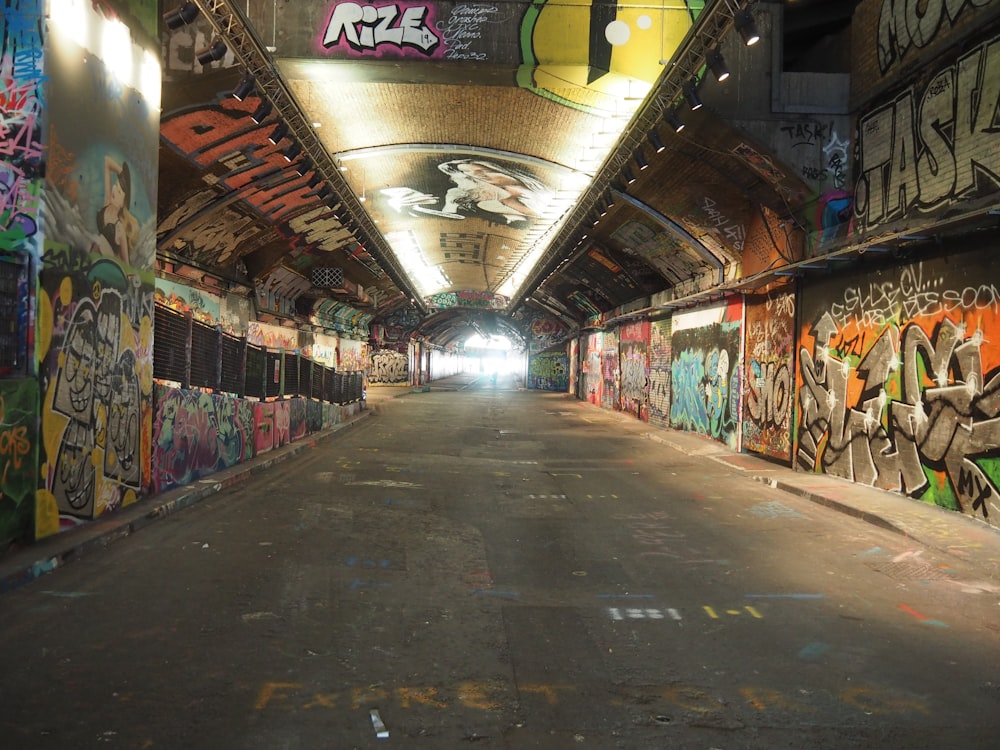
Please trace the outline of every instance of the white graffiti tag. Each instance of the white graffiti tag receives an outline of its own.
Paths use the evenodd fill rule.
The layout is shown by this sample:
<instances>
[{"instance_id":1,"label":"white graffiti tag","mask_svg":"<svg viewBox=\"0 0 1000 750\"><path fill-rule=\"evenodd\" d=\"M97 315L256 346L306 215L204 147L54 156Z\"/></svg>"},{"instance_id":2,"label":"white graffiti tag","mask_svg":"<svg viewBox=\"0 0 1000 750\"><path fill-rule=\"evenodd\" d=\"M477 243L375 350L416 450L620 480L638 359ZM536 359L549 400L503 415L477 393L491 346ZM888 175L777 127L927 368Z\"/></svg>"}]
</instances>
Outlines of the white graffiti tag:
<instances>
[{"instance_id":1,"label":"white graffiti tag","mask_svg":"<svg viewBox=\"0 0 1000 750\"><path fill-rule=\"evenodd\" d=\"M343 39L356 51L373 51L380 47L387 45L399 48L413 48L429 55L438 47L441 41L437 34L426 23L429 7L418 5L402 8L395 4L379 6L346 2L335 5L322 42L325 47L335 46Z\"/></svg>"}]
</instances>

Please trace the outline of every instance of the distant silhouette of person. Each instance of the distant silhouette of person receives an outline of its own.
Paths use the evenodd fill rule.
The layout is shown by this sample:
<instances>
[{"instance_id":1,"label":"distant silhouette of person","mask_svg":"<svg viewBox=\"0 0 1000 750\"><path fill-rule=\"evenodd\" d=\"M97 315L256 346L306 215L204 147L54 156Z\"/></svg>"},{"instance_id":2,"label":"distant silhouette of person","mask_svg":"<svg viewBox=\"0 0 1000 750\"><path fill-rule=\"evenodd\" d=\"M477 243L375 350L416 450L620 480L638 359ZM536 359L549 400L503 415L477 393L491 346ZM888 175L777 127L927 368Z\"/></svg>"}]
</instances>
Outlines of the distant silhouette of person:
<instances>
[{"instance_id":1,"label":"distant silhouette of person","mask_svg":"<svg viewBox=\"0 0 1000 750\"><path fill-rule=\"evenodd\" d=\"M97 226L100 233L108 242L111 253L126 264L130 264L131 252L138 239L138 222L130 212L131 198L131 176L128 164L124 162L120 164L109 156L105 156L104 165L105 203L97 212Z\"/></svg>"},{"instance_id":2,"label":"distant silhouette of person","mask_svg":"<svg viewBox=\"0 0 1000 750\"><path fill-rule=\"evenodd\" d=\"M506 224L524 223L540 215L539 200L549 192L540 181L525 172L514 168L502 167L490 161L477 159L460 159L439 164L438 168L448 176L455 185L446 192L444 206L440 210L416 207L420 212L457 219L461 219L477 210L501 216Z\"/></svg>"}]
</instances>

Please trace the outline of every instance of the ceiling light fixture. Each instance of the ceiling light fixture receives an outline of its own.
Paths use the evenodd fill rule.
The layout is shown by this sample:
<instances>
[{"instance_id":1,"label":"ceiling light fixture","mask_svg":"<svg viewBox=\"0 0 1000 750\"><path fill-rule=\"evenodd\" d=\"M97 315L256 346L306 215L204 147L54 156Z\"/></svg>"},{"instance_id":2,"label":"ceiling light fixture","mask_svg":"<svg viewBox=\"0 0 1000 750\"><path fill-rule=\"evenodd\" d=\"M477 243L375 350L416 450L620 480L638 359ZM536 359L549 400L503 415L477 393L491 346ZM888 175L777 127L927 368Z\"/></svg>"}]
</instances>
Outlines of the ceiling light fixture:
<instances>
[{"instance_id":1,"label":"ceiling light fixture","mask_svg":"<svg viewBox=\"0 0 1000 750\"><path fill-rule=\"evenodd\" d=\"M666 146L656 131L650 131L647 136L648 141L653 148L655 153L661 153L665 150Z\"/></svg>"},{"instance_id":2,"label":"ceiling light fixture","mask_svg":"<svg viewBox=\"0 0 1000 750\"><path fill-rule=\"evenodd\" d=\"M236 88L232 91L232 97L239 101L243 101L250 95L254 88L255 82L254 77L249 74L245 74Z\"/></svg>"},{"instance_id":3,"label":"ceiling light fixture","mask_svg":"<svg viewBox=\"0 0 1000 750\"><path fill-rule=\"evenodd\" d=\"M703 106L703 102L701 101L694 84L690 83L684 85L684 93L691 110L695 111L699 109Z\"/></svg>"},{"instance_id":4,"label":"ceiling light fixture","mask_svg":"<svg viewBox=\"0 0 1000 750\"><path fill-rule=\"evenodd\" d=\"M226 46L225 42L218 38L212 41L209 47L198 51L195 56L198 62L202 67L206 67L214 62L218 62L224 58L228 51L228 47Z\"/></svg>"},{"instance_id":5,"label":"ceiling light fixture","mask_svg":"<svg viewBox=\"0 0 1000 750\"><path fill-rule=\"evenodd\" d=\"M665 119L667 122L673 129L675 133L680 133L685 127L685 123L680 118L675 108L667 111L665 115Z\"/></svg>"},{"instance_id":6,"label":"ceiling light fixture","mask_svg":"<svg viewBox=\"0 0 1000 750\"><path fill-rule=\"evenodd\" d=\"M752 46L759 42L761 38L755 23L752 13L748 9L743 9L736 12L734 19L734 23L737 30L740 34L746 46Z\"/></svg>"},{"instance_id":7,"label":"ceiling light fixture","mask_svg":"<svg viewBox=\"0 0 1000 750\"><path fill-rule=\"evenodd\" d=\"M286 161L290 163L294 161L299 155L302 149L300 144L294 141L283 151L283 156Z\"/></svg>"},{"instance_id":8,"label":"ceiling light fixture","mask_svg":"<svg viewBox=\"0 0 1000 750\"><path fill-rule=\"evenodd\" d=\"M268 139L272 144L276 145L286 136L288 131L285 122L279 122L268 137Z\"/></svg>"},{"instance_id":9,"label":"ceiling light fixture","mask_svg":"<svg viewBox=\"0 0 1000 750\"><path fill-rule=\"evenodd\" d=\"M307 157L298 162L295 167L295 171L299 176L303 176L313 169L313 162Z\"/></svg>"},{"instance_id":10,"label":"ceiling light fixture","mask_svg":"<svg viewBox=\"0 0 1000 750\"><path fill-rule=\"evenodd\" d=\"M710 50L707 55L706 61L709 68L712 72L718 82L723 82L730 77L730 72L726 63L721 53L717 50Z\"/></svg>"},{"instance_id":11,"label":"ceiling light fixture","mask_svg":"<svg viewBox=\"0 0 1000 750\"><path fill-rule=\"evenodd\" d=\"M193 2L188 1L178 8L164 13L162 17L164 22L168 29L172 30L176 30L191 23L196 19L200 12L199 7Z\"/></svg>"},{"instance_id":12,"label":"ceiling light fixture","mask_svg":"<svg viewBox=\"0 0 1000 750\"><path fill-rule=\"evenodd\" d=\"M258 125L262 123L267 117L270 114L272 107L271 103L267 99L262 99L256 110L255 110L251 116L251 120Z\"/></svg>"}]
</instances>

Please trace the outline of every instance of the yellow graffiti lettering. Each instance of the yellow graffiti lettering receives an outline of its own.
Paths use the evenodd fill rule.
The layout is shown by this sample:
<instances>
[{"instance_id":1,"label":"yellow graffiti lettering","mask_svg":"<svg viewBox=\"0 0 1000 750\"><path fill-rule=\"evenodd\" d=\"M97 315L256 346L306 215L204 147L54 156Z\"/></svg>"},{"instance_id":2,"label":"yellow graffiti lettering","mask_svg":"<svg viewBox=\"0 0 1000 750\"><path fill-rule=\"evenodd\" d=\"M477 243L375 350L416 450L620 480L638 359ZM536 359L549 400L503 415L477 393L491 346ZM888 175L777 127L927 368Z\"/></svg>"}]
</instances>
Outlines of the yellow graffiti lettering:
<instances>
[{"instance_id":1,"label":"yellow graffiti lettering","mask_svg":"<svg viewBox=\"0 0 1000 750\"><path fill-rule=\"evenodd\" d=\"M319 707L328 708L334 708L339 695L338 693L330 693L326 694L320 693L316 693L313 700L303 706L303 708L307 709Z\"/></svg>"},{"instance_id":2,"label":"yellow graffiti lettering","mask_svg":"<svg viewBox=\"0 0 1000 750\"><path fill-rule=\"evenodd\" d=\"M271 682L267 682L262 685L255 704L256 710L262 710L268 706L272 700L288 698L282 691L289 691L298 689L302 686L297 683Z\"/></svg>"},{"instance_id":3,"label":"yellow graffiti lettering","mask_svg":"<svg viewBox=\"0 0 1000 750\"><path fill-rule=\"evenodd\" d=\"M671 686L663 689L662 697L679 707L698 712L705 713L718 709L719 704L711 695L700 689L690 686Z\"/></svg>"},{"instance_id":4,"label":"yellow graffiti lettering","mask_svg":"<svg viewBox=\"0 0 1000 750\"><path fill-rule=\"evenodd\" d=\"M411 708L411 703L417 703L430 706L437 708L447 708L448 704L435 698L438 692L436 688L429 687L425 688L404 688L398 688L396 692L402 708Z\"/></svg>"},{"instance_id":5,"label":"yellow graffiti lettering","mask_svg":"<svg viewBox=\"0 0 1000 750\"><path fill-rule=\"evenodd\" d=\"M929 710L925 701L917 698L908 698L892 695L888 692L878 688L865 686L858 686L847 689L840 694L844 703L866 713L873 714L903 713L913 711L928 714Z\"/></svg>"},{"instance_id":6,"label":"yellow graffiti lettering","mask_svg":"<svg viewBox=\"0 0 1000 750\"><path fill-rule=\"evenodd\" d=\"M366 688L356 688L352 689L352 708L356 709L367 703L374 703L388 699L389 695L387 691L377 686L370 686Z\"/></svg>"},{"instance_id":7,"label":"yellow graffiti lettering","mask_svg":"<svg viewBox=\"0 0 1000 750\"><path fill-rule=\"evenodd\" d=\"M764 711L775 709L790 711L814 711L812 707L787 699L781 691L769 688L751 687L742 687L740 691L746 701L757 711Z\"/></svg>"},{"instance_id":8,"label":"yellow graffiti lettering","mask_svg":"<svg viewBox=\"0 0 1000 750\"><path fill-rule=\"evenodd\" d=\"M470 682L461 684L458 689L458 697L464 707L475 709L488 710L494 710L498 708L498 704L488 698L486 687L478 683L472 683Z\"/></svg>"},{"instance_id":9,"label":"yellow graffiti lettering","mask_svg":"<svg viewBox=\"0 0 1000 750\"><path fill-rule=\"evenodd\" d=\"M576 689L572 686L541 684L529 684L525 685L519 685L519 691L523 693L532 693L544 695L549 705L555 705L559 702L558 691L570 691Z\"/></svg>"}]
</instances>

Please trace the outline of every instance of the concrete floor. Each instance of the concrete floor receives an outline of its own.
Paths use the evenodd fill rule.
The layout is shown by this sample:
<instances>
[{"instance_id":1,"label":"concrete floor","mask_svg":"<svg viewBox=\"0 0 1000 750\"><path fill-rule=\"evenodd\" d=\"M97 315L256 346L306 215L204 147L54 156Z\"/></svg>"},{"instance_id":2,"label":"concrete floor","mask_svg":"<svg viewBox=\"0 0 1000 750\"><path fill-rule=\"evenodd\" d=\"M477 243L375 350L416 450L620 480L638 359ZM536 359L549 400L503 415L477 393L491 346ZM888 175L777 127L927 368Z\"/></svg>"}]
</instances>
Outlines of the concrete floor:
<instances>
[{"instance_id":1,"label":"concrete floor","mask_svg":"<svg viewBox=\"0 0 1000 750\"><path fill-rule=\"evenodd\" d=\"M0 597L0 744L7 748L334 748L785 748L994 748L1000 728L1000 588L996 576L1000 540L973 559L958 557L756 481L741 471L625 430L607 413L562 395L519 391L508 377L494 385L479 376L453 379L450 387L379 400L363 423L78 561ZM383 721L389 737L378 738L371 711ZM957 549L965 519L956 518L952 541Z\"/></svg>"}]
</instances>

